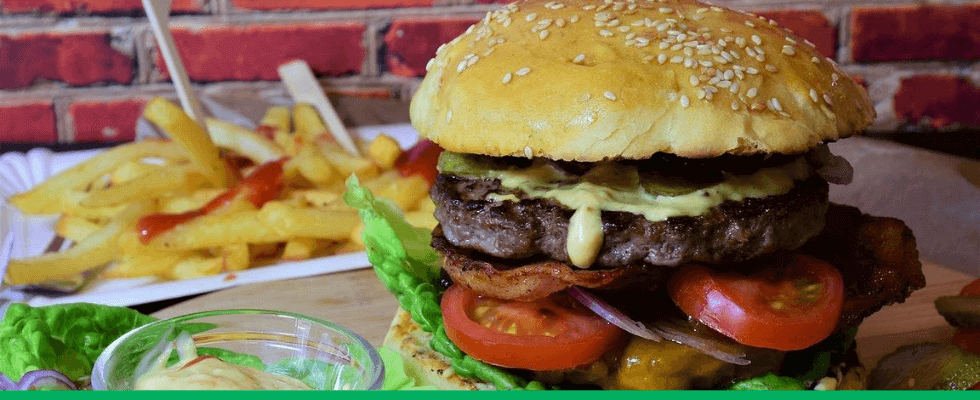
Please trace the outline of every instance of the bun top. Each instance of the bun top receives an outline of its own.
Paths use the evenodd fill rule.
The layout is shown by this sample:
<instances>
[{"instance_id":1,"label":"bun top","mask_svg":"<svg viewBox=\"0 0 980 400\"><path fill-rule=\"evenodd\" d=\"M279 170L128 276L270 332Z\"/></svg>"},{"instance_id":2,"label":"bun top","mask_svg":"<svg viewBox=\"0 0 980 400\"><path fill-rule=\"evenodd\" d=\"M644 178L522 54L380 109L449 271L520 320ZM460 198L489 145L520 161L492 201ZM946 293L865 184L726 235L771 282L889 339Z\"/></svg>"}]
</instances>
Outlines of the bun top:
<instances>
[{"instance_id":1,"label":"bun top","mask_svg":"<svg viewBox=\"0 0 980 400\"><path fill-rule=\"evenodd\" d=\"M441 47L427 66L427 74L411 103L411 118L418 132L450 151L495 156L543 157L562 160L595 161L620 158L644 159L660 151L686 157L712 157L724 154L800 153L822 142L856 134L871 123L876 115L867 93L831 60L819 54L813 45L765 18L688 0L530 0L513 3L491 13L451 42Z\"/></svg>"}]
</instances>

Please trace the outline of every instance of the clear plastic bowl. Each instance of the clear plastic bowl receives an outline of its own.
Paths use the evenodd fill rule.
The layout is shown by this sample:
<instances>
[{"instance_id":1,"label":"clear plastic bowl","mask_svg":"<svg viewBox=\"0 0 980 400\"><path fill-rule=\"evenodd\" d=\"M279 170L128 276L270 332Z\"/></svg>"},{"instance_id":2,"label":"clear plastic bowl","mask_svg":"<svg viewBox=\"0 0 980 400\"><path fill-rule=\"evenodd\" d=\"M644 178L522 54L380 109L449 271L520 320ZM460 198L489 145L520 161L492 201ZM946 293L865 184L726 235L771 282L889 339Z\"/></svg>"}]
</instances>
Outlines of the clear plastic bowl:
<instances>
[{"instance_id":1,"label":"clear plastic bowl","mask_svg":"<svg viewBox=\"0 0 980 400\"><path fill-rule=\"evenodd\" d=\"M262 310L222 310L197 313L154 322L135 329L122 336L109 345L96 361L92 375L92 387L96 390L132 390L138 375L137 369L142 359L150 357L155 360L163 351L162 343L172 342L182 330L190 333L198 348L215 348L258 357L265 366L265 371L300 379L316 390L378 390L383 386L384 368L378 353L366 340L342 326L301 314Z\"/></svg>"}]
</instances>

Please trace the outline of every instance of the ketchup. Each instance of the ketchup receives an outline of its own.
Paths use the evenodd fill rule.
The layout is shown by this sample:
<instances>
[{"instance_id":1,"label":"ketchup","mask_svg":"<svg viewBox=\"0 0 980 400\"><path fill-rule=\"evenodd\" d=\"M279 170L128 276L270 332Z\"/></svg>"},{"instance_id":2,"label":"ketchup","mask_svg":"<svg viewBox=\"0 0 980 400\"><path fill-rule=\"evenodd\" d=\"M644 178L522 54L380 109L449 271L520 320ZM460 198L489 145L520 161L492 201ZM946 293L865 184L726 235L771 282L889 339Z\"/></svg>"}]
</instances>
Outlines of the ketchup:
<instances>
[{"instance_id":1,"label":"ketchup","mask_svg":"<svg viewBox=\"0 0 980 400\"><path fill-rule=\"evenodd\" d=\"M432 186L438 173L437 167L439 156L443 149L436 144L426 139L420 139L418 143L411 148L402 153L396 160L394 165L402 176L407 177L414 175L420 175Z\"/></svg>"},{"instance_id":2,"label":"ketchup","mask_svg":"<svg viewBox=\"0 0 980 400\"><path fill-rule=\"evenodd\" d=\"M199 209L179 214L166 214L160 213L152 214L142 217L137 223L137 231L140 237L140 241L145 244L157 236L173 228L179 224L207 214L231 202L239 196L256 206L260 207L268 201L278 198L283 189L282 179L284 159L268 162L260 166L236 186L228 190Z\"/></svg>"}]
</instances>

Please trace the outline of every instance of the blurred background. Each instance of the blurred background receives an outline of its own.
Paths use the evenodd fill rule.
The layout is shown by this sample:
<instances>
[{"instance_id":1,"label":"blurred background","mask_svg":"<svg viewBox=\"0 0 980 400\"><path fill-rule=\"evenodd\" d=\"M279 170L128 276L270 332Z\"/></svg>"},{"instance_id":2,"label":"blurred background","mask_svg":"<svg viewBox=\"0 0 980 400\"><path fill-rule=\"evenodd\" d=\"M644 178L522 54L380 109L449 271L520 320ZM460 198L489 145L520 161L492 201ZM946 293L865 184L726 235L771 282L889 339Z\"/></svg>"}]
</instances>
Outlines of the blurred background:
<instances>
[{"instance_id":1,"label":"blurred background","mask_svg":"<svg viewBox=\"0 0 980 400\"><path fill-rule=\"evenodd\" d=\"M408 102L436 49L505 1L477 0L174 0L171 24L175 41L195 88L203 93L241 90L273 97L284 94L275 67L295 58L306 59L349 126L408 122ZM0 4L0 153L40 146L62 149L96 147L133 140L144 103L156 95L176 97L139 0L3 0ZM868 135L980 159L980 1L836 0L717 0L727 7L755 12L776 21L814 43L823 54L834 59L868 89L879 115Z\"/></svg>"}]
</instances>

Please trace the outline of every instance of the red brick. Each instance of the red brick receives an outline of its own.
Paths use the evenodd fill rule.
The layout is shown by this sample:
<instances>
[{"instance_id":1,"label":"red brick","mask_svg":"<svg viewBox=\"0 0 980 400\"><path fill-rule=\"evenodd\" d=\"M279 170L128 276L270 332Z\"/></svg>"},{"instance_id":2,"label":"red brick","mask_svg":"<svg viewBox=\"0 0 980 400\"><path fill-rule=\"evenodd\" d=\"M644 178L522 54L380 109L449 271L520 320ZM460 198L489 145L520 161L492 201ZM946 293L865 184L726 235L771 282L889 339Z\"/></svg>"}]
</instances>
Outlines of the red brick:
<instances>
[{"instance_id":1,"label":"red brick","mask_svg":"<svg viewBox=\"0 0 980 400\"><path fill-rule=\"evenodd\" d=\"M53 34L49 33L17 35L0 35L0 65L5 69L0 76L0 89L14 89L29 86L37 79L44 79L62 81L75 86L82 86L102 82L111 82L127 84L133 80L134 61L130 58L109 46L110 36L106 33Z\"/></svg>"},{"instance_id":2,"label":"red brick","mask_svg":"<svg viewBox=\"0 0 980 400\"><path fill-rule=\"evenodd\" d=\"M852 11L851 38L852 57L856 61L956 60L971 60L980 59L980 3L960 6L931 6L869 7L857 8Z\"/></svg>"},{"instance_id":3,"label":"red brick","mask_svg":"<svg viewBox=\"0 0 980 400\"><path fill-rule=\"evenodd\" d=\"M302 59L308 62L312 70L318 75L338 76L360 72L365 55L362 41L366 27L360 24L306 24L300 25L225 26L204 28L199 30L173 29L174 39L190 79L196 81L232 81L279 80L277 66L295 59ZM161 56L156 58L165 79L170 79Z\"/></svg>"},{"instance_id":4,"label":"red brick","mask_svg":"<svg viewBox=\"0 0 980 400\"><path fill-rule=\"evenodd\" d=\"M231 0L231 4L238 8L258 10L303 9L369 9L392 8L423 7L428 7L434 4L436 0Z\"/></svg>"},{"instance_id":5,"label":"red brick","mask_svg":"<svg viewBox=\"0 0 980 400\"><path fill-rule=\"evenodd\" d=\"M74 142L121 142L134 140L136 132L136 123L142 114L145 104L145 100L136 100L132 100L109 101L110 102L95 101L78 102L71 104L68 111L74 128Z\"/></svg>"},{"instance_id":6,"label":"red brick","mask_svg":"<svg viewBox=\"0 0 980 400\"><path fill-rule=\"evenodd\" d=\"M5 0L0 5L0 11L14 14L40 12L46 13L53 12L63 14L81 12L97 14L102 13L123 12L128 13L142 10L141 0L73 0L69 1L61 0ZM199 12L203 10L201 0L174 0L172 7L173 12Z\"/></svg>"},{"instance_id":7,"label":"red brick","mask_svg":"<svg viewBox=\"0 0 980 400\"><path fill-rule=\"evenodd\" d=\"M479 21L479 19L451 19L447 20L402 20L393 22L385 37L386 53L385 59L388 70L394 75L408 77L421 76L425 74L425 67L429 59L433 57L441 44L448 42L465 31L470 26Z\"/></svg>"},{"instance_id":8,"label":"red brick","mask_svg":"<svg viewBox=\"0 0 980 400\"><path fill-rule=\"evenodd\" d=\"M964 78L950 75L919 75L902 79L899 88L894 97L894 109L897 116L910 122L917 123L926 117L930 118L932 127L944 127L956 123L970 127L980 127L980 89Z\"/></svg>"},{"instance_id":9,"label":"red brick","mask_svg":"<svg viewBox=\"0 0 980 400\"><path fill-rule=\"evenodd\" d=\"M829 20L819 11L807 10L776 10L774 11L761 11L757 14L776 21L783 27L789 29L799 36L812 42L820 53L826 57L835 58L837 46L837 29L831 25Z\"/></svg>"},{"instance_id":10,"label":"red brick","mask_svg":"<svg viewBox=\"0 0 980 400\"><path fill-rule=\"evenodd\" d=\"M8 104L0 105L0 143L56 143L58 139L55 114L53 104L49 102L36 102L34 103Z\"/></svg>"}]
</instances>

